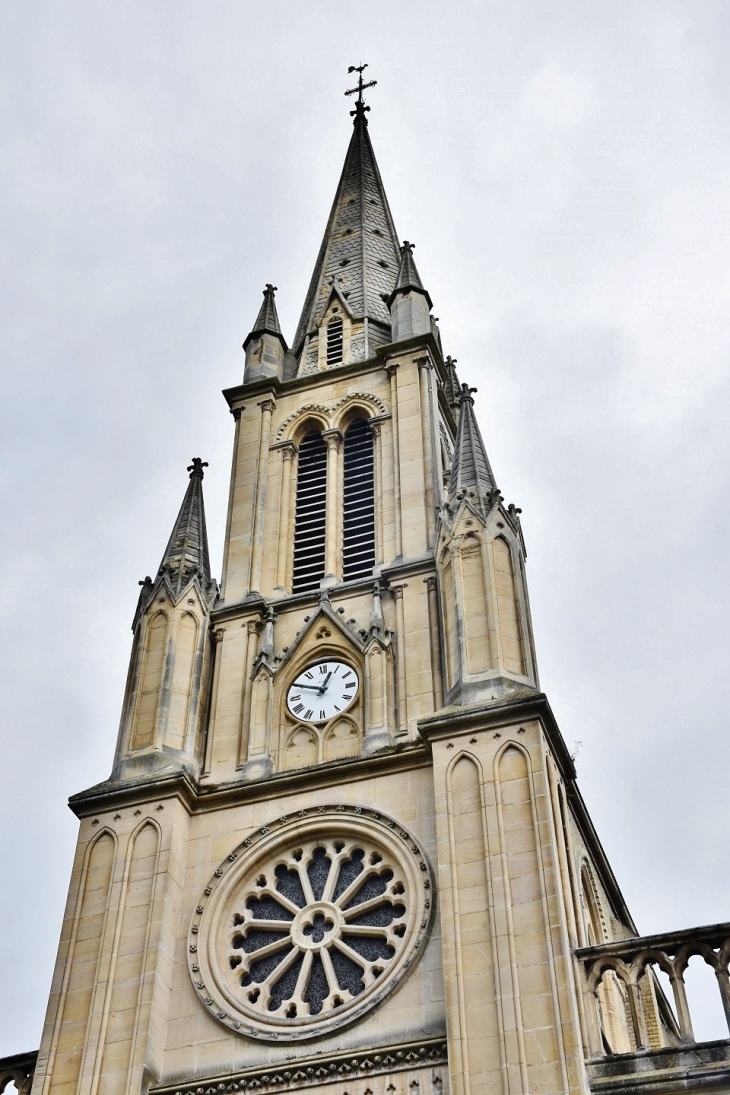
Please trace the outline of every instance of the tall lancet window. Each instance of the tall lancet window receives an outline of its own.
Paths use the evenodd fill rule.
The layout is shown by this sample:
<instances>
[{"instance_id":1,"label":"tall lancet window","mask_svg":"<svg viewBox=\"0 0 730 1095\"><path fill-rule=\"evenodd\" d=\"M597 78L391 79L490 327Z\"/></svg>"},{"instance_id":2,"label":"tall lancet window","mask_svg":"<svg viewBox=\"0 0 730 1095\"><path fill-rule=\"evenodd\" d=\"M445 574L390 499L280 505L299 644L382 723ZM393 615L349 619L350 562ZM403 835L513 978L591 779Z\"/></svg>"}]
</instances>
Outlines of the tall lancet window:
<instances>
[{"instance_id":1,"label":"tall lancet window","mask_svg":"<svg viewBox=\"0 0 730 1095\"><path fill-rule=\"evenodd\" d=\"M325 573L326 476L327 462L327 449L320 433L312 431L306 435L299 447L294 545L293 580L293 592L300 592L319 588L319 584Z\"/></svg>"},{"instance_id":2,"label":"tall lancet window","mask_svg":"<svg viewBox=\"0 0 730 1095\"><path fill-rule=\"evenodd\" d=\"M345 582L370 575L375 564L374 485L374 470L373 435L366 421L360 419L351 424L344 434L344 498L343 575Z\"/></svg>"},{"instance_id":3,"label":"tall lancet window","mask_svg":"<svg viewBox=\"0 0 730 1095\"><path fill-rule=\"evenodd\" d=\"M327 366L333 366L342 363L343 357L343 321L339 318L333 318L327 325Z\"/></svg>"}]
</instances>

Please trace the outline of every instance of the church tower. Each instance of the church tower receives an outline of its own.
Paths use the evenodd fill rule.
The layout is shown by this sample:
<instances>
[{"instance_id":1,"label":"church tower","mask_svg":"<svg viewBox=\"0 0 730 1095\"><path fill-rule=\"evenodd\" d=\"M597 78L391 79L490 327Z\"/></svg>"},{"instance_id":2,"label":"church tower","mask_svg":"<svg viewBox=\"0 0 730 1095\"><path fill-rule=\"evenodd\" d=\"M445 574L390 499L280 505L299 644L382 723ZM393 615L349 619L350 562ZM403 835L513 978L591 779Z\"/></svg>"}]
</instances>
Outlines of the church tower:
<instances>
[{"instance_id":1,"label":"church tower","mask_svg":"<svg viewBox=\"0 0 730 1095\"><path fill-rule=\"evenodd\" d=\"M475 415L474 393L445 354L412 244L398 237L371 142L360 68L350 144L292 344L282 333L271 283L244 344L243 380L223 393L236 426L220 590L210 573L203 501L203 462L193 459L187 490L156 576L142 581L113 775L70 801L81 822L77 853L32 1095L217 1095L305 1091L321 1095L547 1095L612 1087L604 1061L683 1052L693 1036L683 1006L681 941L656 936L648 959L575 784L575 769L538 681L519 508L503 500ZM720 925L700 942L726 972L728 925ZM674 1014L650 965L658 961L673 971ZM728 1052L703 1065L726 1080Z\"/></svg>"}]
</instances>

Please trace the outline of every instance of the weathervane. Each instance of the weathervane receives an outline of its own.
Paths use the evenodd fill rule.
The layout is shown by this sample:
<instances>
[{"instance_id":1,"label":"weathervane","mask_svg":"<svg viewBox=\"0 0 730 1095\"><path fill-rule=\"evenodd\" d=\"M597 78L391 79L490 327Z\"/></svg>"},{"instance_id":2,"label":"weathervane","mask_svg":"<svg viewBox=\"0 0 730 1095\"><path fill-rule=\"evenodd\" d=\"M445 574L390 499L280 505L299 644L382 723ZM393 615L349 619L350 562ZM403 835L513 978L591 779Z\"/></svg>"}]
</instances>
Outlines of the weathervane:
<instances>
[{"instance_id":1,"label":"weathervane","mask_svg":"<svg viewBox=\"0 0 730 1095\"><path fill-rule=\"evenodd\" d=\"M357 87L345 91L344 95L349 96L357 93L358 97L356 101L356 110L349 112L353 115L362 115L365 111L369 111L370 107L366 106L363 99L363 90L377 85L377 81L373 80L366 83L363 82L363 70L369 66L365 63L359 66L349 66L348 73L358 72L358 83Z\"/></svg>"}]
</instances>

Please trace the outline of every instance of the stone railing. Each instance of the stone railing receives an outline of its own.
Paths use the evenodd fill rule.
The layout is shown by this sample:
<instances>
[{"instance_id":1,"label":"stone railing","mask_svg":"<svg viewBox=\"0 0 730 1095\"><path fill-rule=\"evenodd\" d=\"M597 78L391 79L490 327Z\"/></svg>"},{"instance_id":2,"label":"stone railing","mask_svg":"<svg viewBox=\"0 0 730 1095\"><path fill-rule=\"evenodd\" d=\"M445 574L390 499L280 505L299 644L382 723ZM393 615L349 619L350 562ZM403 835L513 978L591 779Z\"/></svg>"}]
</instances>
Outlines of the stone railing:
<instances>
[{"instance_id":1,"label":"stone railing","mask_svg":"<svg viewBox=\"0 0 730 1095\"><path fill-rule=\"evenodd\" d=\"M0 1058L0 1095L9 1085L14 1085L19 1095L29 1095L33 1080L34 1073L38 1055L38 1051L33 1051Z\"/></svg>"},{"instance_id":2,"label":"stone railing","mask_svg":"<svg viewBox=\"0 0 730 1095\"><path fill-rule=\"evenodd\" d=\"M592 1060L618 1051L608 1043L605 1032L606 988L601 988L608 975L619 995L627 1019L628 1052L641 1053L663 1048L696 1045L684 980L684 975L691 957L700 956L714 970L727 1023L730 1031L730 976L728 972L730 957L730 922L676 932L624 940L578 949L575 954L583 968L585 990L593 1005L587 1008L587 1030ZM656 977L652 975L651 967L656 967L668 976L674 999L674 1015Z\"/></svg>"}]
</instances>

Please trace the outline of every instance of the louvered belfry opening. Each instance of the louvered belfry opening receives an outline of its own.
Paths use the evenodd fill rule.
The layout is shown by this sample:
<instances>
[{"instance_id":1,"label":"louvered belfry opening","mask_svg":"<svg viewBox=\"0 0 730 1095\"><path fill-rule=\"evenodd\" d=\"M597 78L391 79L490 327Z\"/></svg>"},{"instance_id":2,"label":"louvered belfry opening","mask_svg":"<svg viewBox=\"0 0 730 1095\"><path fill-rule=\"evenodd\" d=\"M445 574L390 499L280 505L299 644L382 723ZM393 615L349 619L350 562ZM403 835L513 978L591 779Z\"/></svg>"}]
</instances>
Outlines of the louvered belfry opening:
<instances>
[{"instance_id":1,"label":"louvered belfry opening","mask_svg":"<svg viewBox=\"0 0 730 1095\"><path fill-rule=\"evenodd\" d=\"M343 357L343 324L341 319L337 318L331 320L327 326L327 364L330 366L342 363Z\"/></svg>"},{"instance_id":2,"label":"louvered belfry opening","mask_svg":"<svg viewBox=\"0 0 730 1095\"><path fill-rule=\"evenodd\" d=\"M343 575L345 582L370 575L375 564L374 485L374 438L366 420L359 419L351 424L344 434L344 526L343 549Z\"/></svg>"},{"instance_id":3,"label":"louvered belfry opening","mask_svg":"<svg viewBox=\"0 0 730 1095\"><path fill-rule=\"evenodd\" d=\"M312 431L306 435L299 447L296 504L296 519L294 541L293 592L300 592L319 588L320 580L324 577L325 567L326 487L327 449L320 432Z\"/></svg>"}]
</instances>

